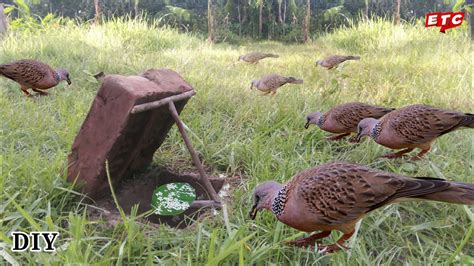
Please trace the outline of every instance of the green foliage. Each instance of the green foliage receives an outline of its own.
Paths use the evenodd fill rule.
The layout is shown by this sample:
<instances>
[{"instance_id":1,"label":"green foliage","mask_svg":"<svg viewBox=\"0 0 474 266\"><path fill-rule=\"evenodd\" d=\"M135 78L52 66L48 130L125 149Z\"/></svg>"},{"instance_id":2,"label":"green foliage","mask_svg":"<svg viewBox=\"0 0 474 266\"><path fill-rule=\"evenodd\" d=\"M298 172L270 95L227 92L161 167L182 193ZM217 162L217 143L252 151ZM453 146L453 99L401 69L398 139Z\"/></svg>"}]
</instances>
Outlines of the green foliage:
<instances>
[{"instance_id":1,"label":"green foliage","mask_svg":"<svg viewBox=\"0 0 474 266\"><path fill-rule=\"evenodd\" d=\"M22 95L16 83L0 78L0 207L0 238L2 242L0 264L6 264L3 251L21 265L202 265L206 264L235 265L240 262L246 265L439 265L452 260L455 265L471 265L474 259L472 208L433 202L404 202L372 212L362 220L359 231L348 243L351 251L325 255L299 248L286 246L283 242L307 235L277 222L268 212L262 212L255 221L248 219L252 191L258 183L273 179L283 183L303 169L331 161L347 161L410 176L429 176L464 182L474 182L474 136L468 128L439 137L425 160L414 163L403 160L376 159L389 151L369 140L357 145L344 142L327 142L326 133L316 128L304 129L305 117L311 111L326 111L333 105L351 101L360 101L394 107L422 103L468 112L473 110L471 42L463 29L453 29L442 35L435 29L425 28L422 22L395 27L390 21L371 20L325 34L310 44L286 44L270 41L245 41L237 45L209 44L201 38L143 20L126 20L117 18L100 25L77 25L68 21L51 31L12 31L0 44L0 63L23 58L34 58L69 70L73 81L71 87L62 84L50 90L50 96L28 99ZM181 114L193 143L211 175L229 177L231 188L226 198L230 231L226 229L224 211L210 212L189 228L181 230L147 224L134 213L111 221L106 215L94 220L89 211L96 210L66 182L67 155L100 85L89 73L103 72L114 74L134 75L150 68L169 68L179 72L195 89L198 94L190 100ZM32 231L37 229L61 232L55 253L12 253L10 233L15 230ZM177 128L173 127L168 137L154 156L153 165L183 169L195 169ZM248 89L250 81L272 72L303 78L304 85L285 85L272 97L261 97L257 91ZM316 67L313 62L329 54L356 54L362 56L360 61L347 63L332 72ZM255 50L277 53L281 57L252 65L235 62L240 54ZM331 243L341 235L334 233L324 244ZM146 178L146 174L137 174L134 178Z\"/></svg>"}]
</instances>

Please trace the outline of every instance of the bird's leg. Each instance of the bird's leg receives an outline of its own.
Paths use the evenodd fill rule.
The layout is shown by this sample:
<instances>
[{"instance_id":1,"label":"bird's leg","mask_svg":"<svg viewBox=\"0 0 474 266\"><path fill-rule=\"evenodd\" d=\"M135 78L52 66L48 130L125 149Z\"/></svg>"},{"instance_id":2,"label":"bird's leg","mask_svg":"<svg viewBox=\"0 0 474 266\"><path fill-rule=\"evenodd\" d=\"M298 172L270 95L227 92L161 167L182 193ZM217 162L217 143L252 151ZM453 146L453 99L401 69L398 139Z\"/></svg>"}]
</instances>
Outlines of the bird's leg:
<instances>
[{"instance_id":1,"label":"bird's leg","mask_svg":"<svg viewBox=\"0 0 474 266\"><path fill-rule=\"evenodd\" d=\"M386 154L380 157L384 158L399 158L401 157L406 153L410 152L414 149L412 148L409 148L402 150L398 152L394 153L393 153Z\"/></svg>"},{"instance_id":2,"label":"bird's leg","mask_svg":"<svg viewBox=\"0 0 474 266\"><path fill-rule=\"evenodd\" d=\"M350 249L342 244L347 240L354 234L355 230L353 230L349 233L346 233L334 244L323 246L324 245L318 246L318 250L319 252L324 254L331 253L335 252L341 249L341 247L345 249L346 250Z\"/></svg>"},{"instance_id":3,"label":"bird's leg","mask_svg":"<svg viewBox=\"0 0 474 266\"><path fill-rule=\"evenodd\" d=\"M328 140L334 141L342 139L351 134L352 133L343 133L345 134L336 135L325 138Z\"/></svg>"},{"instance_id":4,"label":"bird's leg","mask_svg":"<svg viewBox=\"0 0 474 266\"><path fill-rule=\"evenodd\" d=\"M48 94L48 93L44 91L37 89L33 88L32 90L38 93L43 96L49 95Z\"/></svg>"},{"instance_id":5,"label":"bird's leg","mask_svg":"<svg viewBox=\"0 0 474 266\"><path fill-rule=\"evenodd\" d=\"M428 149L424 149L420 151L417 155L409 159L412 161L416 161L421 159L430 149L429 147Z\"/></svg>"},{"instance_id":6,"label":"bird's leg","mask_svg":"<svg viewBox=\"0 0 474 266\"><path fill-rule=\"evenodd\" d=\"M351 143L358 143L356 134L355 136L354 136L348 139L350 140L347 140Z\"/></svg>"},{"instance_id":7,"label":"bird's leg","mask_svg":"<svg viewBox=\"0 0 474 266\"><path fill-rule=\"evenodd\" d=\"M308 237L298 239L291 241L286 242L287 245L295 246L300 247L314 246L317 240L327 237L330 235L331 231L322 231L324 232L317 233L312 235Z\"/></svg>"},{"instance_id":8,"label":"bird's leg","mask_svg":"<svg viewBox=\"0 0 474 266\"><path fill-rule=\"evenodd\" d=\"M28 92L28 88L23 86L20 87L22 88L20 88L24 94L24 95L28 97L32 95Z\"/></svg>"}]
</instances>

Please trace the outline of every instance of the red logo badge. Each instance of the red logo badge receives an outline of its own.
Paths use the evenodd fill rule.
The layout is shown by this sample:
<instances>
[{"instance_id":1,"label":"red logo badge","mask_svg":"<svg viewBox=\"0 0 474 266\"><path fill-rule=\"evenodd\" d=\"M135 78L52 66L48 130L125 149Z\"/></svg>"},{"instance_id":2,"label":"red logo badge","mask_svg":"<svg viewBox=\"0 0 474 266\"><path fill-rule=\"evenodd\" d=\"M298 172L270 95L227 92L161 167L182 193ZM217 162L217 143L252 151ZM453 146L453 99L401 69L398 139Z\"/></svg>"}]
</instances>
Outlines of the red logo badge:
<instances>
[{"instance_id":1,"label":"red logo badge","mask_svg":"<svg viewBox=\"0 0 474 266\"><path fill-rule=\"evenodd\" d=\"M430 27L435 26L440 27L440 32L445 33L446 30L452 28L460 26L462 23L465 15L464 12L433 12L435 13L430 13L426 14L426 20L425 27Z\"/></svg>"}]
</instances>

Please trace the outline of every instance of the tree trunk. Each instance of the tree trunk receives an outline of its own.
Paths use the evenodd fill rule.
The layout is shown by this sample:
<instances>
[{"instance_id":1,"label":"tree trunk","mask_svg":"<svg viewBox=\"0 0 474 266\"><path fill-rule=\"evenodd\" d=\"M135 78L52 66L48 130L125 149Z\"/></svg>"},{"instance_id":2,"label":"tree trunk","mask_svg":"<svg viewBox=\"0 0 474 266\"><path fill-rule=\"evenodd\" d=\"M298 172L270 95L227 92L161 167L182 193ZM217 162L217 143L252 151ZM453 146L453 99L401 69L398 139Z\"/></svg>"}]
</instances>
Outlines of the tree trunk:
<instances>
[{"instance_id":1,"label":"tree trunk","mask_svg":"<svg viewBox=\"0 0 474 266\"><path fill-rule=\"evenodd\" d=\"M263 4L264 6L263 0L261 0L259 8L259 33L260 37L262 37L263 31Z\"/></svg>"},{"instance_id":2,"label":"tree trunk","mask_svg":"<svg viewBox=\"0 0 474 266\"><path fill-rule=\"evenodd\" d=\"M4 9L3 4L0 3L0 34L6 33L8 28L8 25L5 13L4 14Z\"/></svg>"},{"instance_id":3,"label":"tree trunk","mask_svg":"<svg viewBox=\"0 0 474 266\"><path fill-rule=\"evenodd\" d=\"M364 16L367 21L369 18L369 0L365 0L365 3Z\"/></svg>"},{"instance_id":4,"label":"tree trunk","mask_svg":"<svg viewBox=\"0 0 474 266\"><path fill-rule=\"evenodd\" d=\"M139 0L134 0L134 13L136 18L139 14L139 10L138 6L139 4Z\"/></svg>"},{"instance_id":5,"label":"tree trunk","mask_svg":"<svg viewBox=\"0 0 474 266\"><path fill-rule=\"evenodd\" d=\"M464 10L465 12L469 17L470 25L471 41L474 41L474 14L473 12L469 13ZM472 7L474 2L473 0L467 0L465 4L466 6L469 5Z\"/></svg>"},{"instance_id":6,"label":"tree trunk","mask_svg":"<svg viewBox=\"0 0 474 266\"><path fill-rule=\"evenodd\" d=\"M102 11L101 7L100 0L94 0L95 12L95 17L94 19L96 24L100 24L102 15Z\"/></svg>"},{"instance_id":7,"label":"tree trunk","mask_svg":"<svg viewBox=\"0 0 474 266\"><path fill-rule=\"evenodd\" d=\"M310 38L309 36L310 28L310 21L311 11L310 0L307 0L306 9L306 14L303 27L304 33L304 42L308 42Z\"/></svg>"},{"instance_id":8,"label":"tree trunk","mask_svg":"<svg viewBox=\"0 0 474 266\"><path fill-rule=\"evenodd\" d=\"M240 1L238 1L237 11L238 13L239 29L239 36L242 36L242 20L240 8L241 8L240 5Z\"/></svg>"},{"instance_id":9,"label":"tree trunk","mask_svg":"<svg viewBox=\"0 0 474 266\"><path fill-rule=\"evenodd\" d=\"M212 43L215 41L214 30L213 16L212 11L212 0L208 0L208 41Z\"/></svg>"},{"instance_id":10,"label":"tree trunk","mask_svg":"<svg viewBox=\"0 0 474 266\"><path fill-rule=\"evenodd\" d=\"M286 23L286 18L287 4L287 0L284 0L283 11L283 22Z\"/></svg>"},{"instance_id":11,"label":"tree trunk","mask_svg":"<svg viewBox=\"0 0 474 266\"><path fill-rule=\"evenodd\" d=\"M401 0L396 0L395 14L394 18L395 16L395 24L398 25L400 24L400 12Z\"/></svg>"},{"instance_id":12,"label":"tree trunk","mask_svg":"<svg viewBox=\"0 0 474 266\"><path fill-rule=\"evenodd\" d=\"M278 19L279 23L283 24L281 23L283 23L282 10L282 4L283 0L278 0Z\"/></svg>"}]
</instances>

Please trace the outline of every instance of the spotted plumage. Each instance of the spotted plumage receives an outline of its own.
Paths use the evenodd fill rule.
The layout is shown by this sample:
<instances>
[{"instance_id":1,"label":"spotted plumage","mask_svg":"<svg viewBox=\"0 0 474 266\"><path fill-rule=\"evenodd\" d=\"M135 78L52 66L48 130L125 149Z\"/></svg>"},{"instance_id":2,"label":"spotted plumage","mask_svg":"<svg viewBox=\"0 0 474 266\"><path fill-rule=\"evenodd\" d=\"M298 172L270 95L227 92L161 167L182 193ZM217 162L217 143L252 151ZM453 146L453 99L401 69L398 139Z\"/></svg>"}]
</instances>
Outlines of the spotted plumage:
<instances>
[{"instance_id":1,"label":"spotted plumage","mask_svg":"<svg viewBox=\"0 0 474 266\"><path fill-rule=\"evenodd\" d=\"M331 69L335 68L340 64L348 60L360 60L360 57L358 56L347 56L337 55L333 55L321 60L316 61L316 65L319 65L328 69L328 70Z\"/></svg>"},{"instance_id":2,"label":"spotted plumage","mask_svg":"<svg viewBox=\"0 0 474 266\"><path fill-rule=\"evenodd\" d=\"M474 184L451 182L435 178L413 178L369 168L361 165L342 162L334 162L305 170L292 177L289 182L283 185L273 181L268 181L256 187L254 191L254 203L251 213L251 218L255 218L257 211L261 209L267 209L275 213L278 220L291 227L306 232L322 231L322 232L304 239L292 241L288 244L300 246L314 245L316 240L329 235L332 230L337 230L344 233L343 237L334 245L327 246L326 251L336 251L354 232L356 223L369 212L386 205L402 201L413 200L428 200L460 204L474 205Z\"/></svg>"},{"instance_id":3,"label":"spotted plumage","mask_svg":"<svg viewBox=\"0 0 474 266\"><path fill-rule=\"evenodd\" d=\"M249 63L255 64L259 62L260 60L271 57L273 58L277 58L280 56L276 54L257 52L252 52L247 54L239 56L239 60Z\"/></svg>"},{"instance_id":4,"label":"spotted plumage","mask_svg":"<svg viewBox=\"0 0 474 266\"><path fill-rule=\"evenodd\" d=\"M21 89L26 96L30 95L27 89L31 89L41 94L47 94L43 91L58 85L59 81L66 80L70 85L71 83L69 73L63 69L54 70L48 65L35 60L20 60L14 62L0 65L0 74L20 84Z\"/></svg>"},{"instance_id":5,"label":"spotted plumage","mask_svg":"<svg viewBox=\"0 0 474 266\"><path fill-rule=\"evenodd\" d=\"M432 144L438 137L455 130L463 128L474 128L474 115L472 114L442 109L425 105L411 105L392 112L386 115L378 120L369 118L362 120L359 124L358 139L366 135L373 136L373 132L377 133L374 139L377 143L389 148L396 149L405 149L399 152L386 155L383 157L394 158L399 157L415 148L420 148L421 152L411 160L417 160L430 150Z\"/></svg>"},{"instance_id":6,"label":"spotted plumage","mask_svg":"<svg viewBox=\"0 0 474 266\"><path fill-rule=\"evenodd\" d=\"M283 187L280 191L279 189L277 196L273 199L272 208L272 212L277 216L283 215L285 206L287 200L286 191L286 187Z\"/></svg>"},{"instance_id":7,"label":"spotted plumage","mask_svg":"<svg viewBox=\"0 0 474 266\"><path fill-rule=\"evenodd\" d=\"M269 94L275 94L278 88L279 88L284 85L289 83L294 84L302 84L304 80L293 78L295 77L287 77L276 74L271 74L261 78L260 80L253 80L251 83L250 90L254 87L263 92L264 92L264 95Z\"/></svg>"},{"instance_id":8,"label":"spotted plumage","mask_svg":"<svg viewBox=\"0 0 474 266\"><path fill-rule=\"evenodd\" d=\"M340 134L329 138L331 140L337 140L357 132L358 123L363 119L368 117L379 118L394 110L394 109L357 102L351 102L343 104L334 107L325 113L317 112L310 113L307 117L307 121L305 128L309 128L309 125L314 124L323 130L331 133Z\"/></svg>"},{"instance_id":9,"label":"spotted plumage","mask_svg":"<svg viewBox=\"0 0 474 266\"><path fill-rule=\"evenodd\" d=\"M371 132L370 137L376 141L379 135L380 135L381 129L381 123L379 123L381 122L377 123L374 127Z\"/></svg>"}]
</instances>

